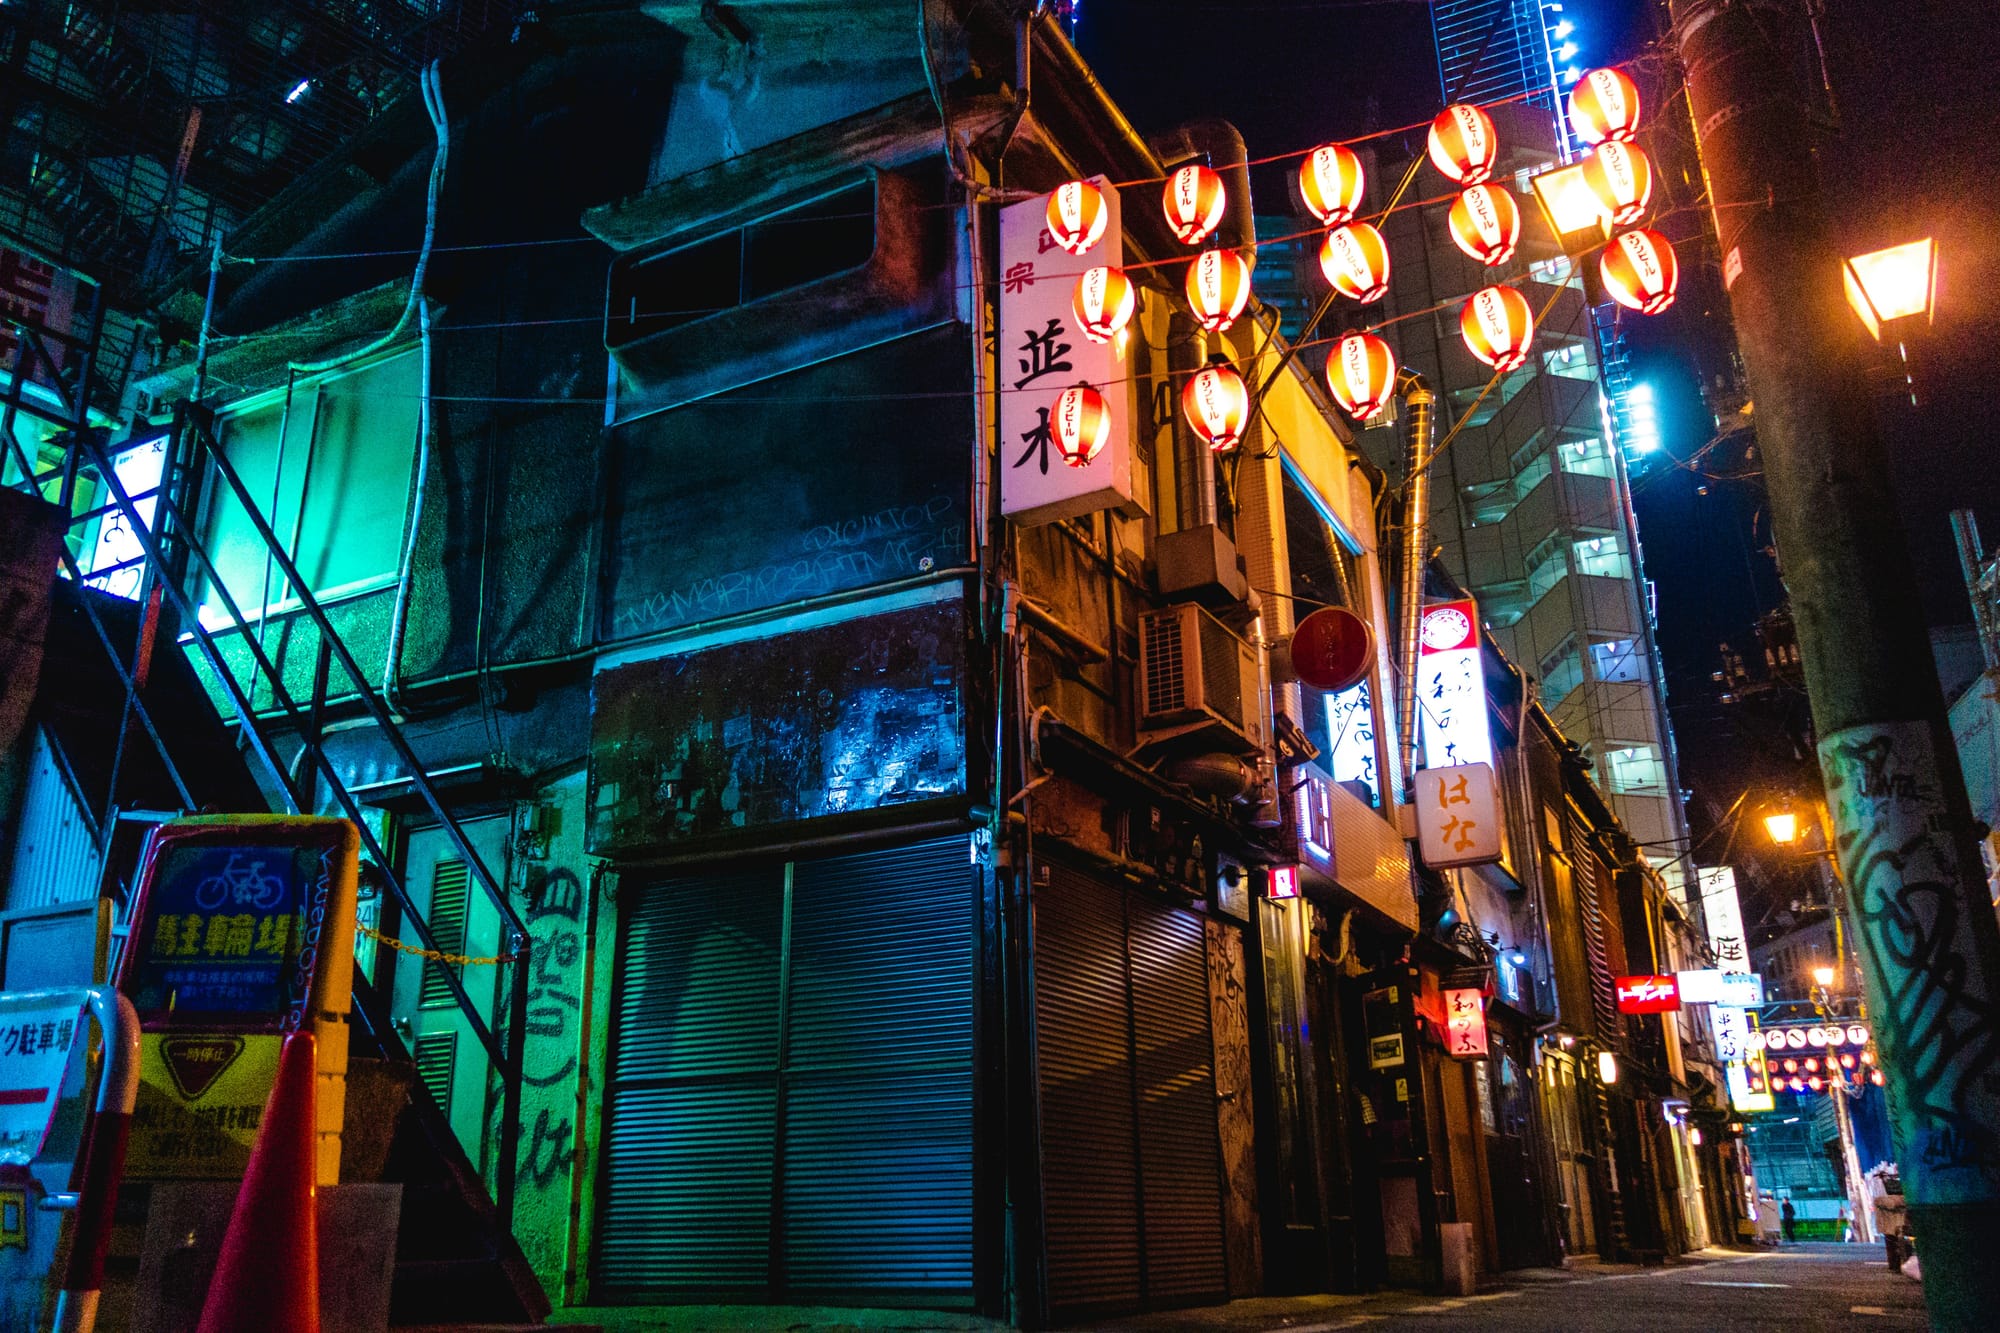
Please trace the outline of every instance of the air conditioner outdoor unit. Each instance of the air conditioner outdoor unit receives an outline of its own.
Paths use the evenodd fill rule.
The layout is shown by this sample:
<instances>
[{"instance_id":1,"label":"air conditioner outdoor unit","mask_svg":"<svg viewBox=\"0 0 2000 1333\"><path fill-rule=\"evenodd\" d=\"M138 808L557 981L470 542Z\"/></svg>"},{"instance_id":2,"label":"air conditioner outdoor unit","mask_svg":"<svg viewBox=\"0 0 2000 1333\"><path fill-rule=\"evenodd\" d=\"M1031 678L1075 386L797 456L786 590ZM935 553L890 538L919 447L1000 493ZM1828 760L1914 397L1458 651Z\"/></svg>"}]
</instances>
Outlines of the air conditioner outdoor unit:
<instances>
[{"instance_id":1,"label":"air conditioner outdoor unit","mask_svg":"<svg viewBox=\"0 0 2000 1333\"><path fill-rule=\"evenodd\" d=\"M1140 616L1138 738L1147 743L1206 734L1223 748L1250 756L1263 751L1268 739L1259 662L1255 648L1197 604L1183 604Z\"/></svg>"}]
</instances>

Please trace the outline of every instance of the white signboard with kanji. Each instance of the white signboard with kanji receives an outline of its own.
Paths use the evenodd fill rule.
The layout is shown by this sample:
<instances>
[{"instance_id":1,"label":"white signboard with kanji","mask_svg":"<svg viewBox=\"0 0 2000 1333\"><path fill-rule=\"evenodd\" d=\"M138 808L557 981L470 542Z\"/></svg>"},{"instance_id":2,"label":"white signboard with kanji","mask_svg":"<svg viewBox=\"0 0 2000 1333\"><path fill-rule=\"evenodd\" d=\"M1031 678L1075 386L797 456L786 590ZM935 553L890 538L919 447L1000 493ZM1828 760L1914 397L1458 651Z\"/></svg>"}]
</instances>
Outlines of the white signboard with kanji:
<instances>
[{"instance_id":1,"label":"white signboard with kanji","mask_svg":"<svg viewBox=\"0 0 2000 1333\"><path fill-rule=\"evenodd\" d=\"M1046 200L1039 196L1001 209L998 353L999 442L1003 514L1020 523L1037 524L1130 504L1134 501L1133 380L1138 335L1133 325L1104 343L1092 341L1080 328L1071 302L1077 279L1090 268L1124 264L1118 192L1105 177L1092 180L1102 193L1110 216L1102 238L1080 257L1059 248L1046 226ZM1089 383L1102 394L1110 416L1109 440L1095 458L1080 468L1066 463L1051 432L1050 412L1062 391Z\"/></svg>"},{"instance_id":2,"label":"white signboard with kanji","mask_svg":"<svg viewBox=\"0 0 2000 1333\"><path fill-rule=\"evenodd\" d=\"M82 1016L87 997L83 991L42 990L0 995L0 1163L23 1165L31 1161L40 1148L53 1119L71 1048L83 1026Z\"/></svg>"},{"instance_id":3,"label":"white signboard with kanji","mask_svg":"<svg viewBox=\"0 0 2000 1333\"><path fill-rule=\"evenodd\" d=\"M1479 618L1476 603L1469 598L1428 605L1421 620L1417 694L1426 767L1435 769L1455 765L1492 764L1493 752L1481 658Z\"/></svg>"},{"instance_id":4,"label":"white signboard with kanji","mask_svg":"<svg viewBox=\"0 0 2000 1333\"><path fill-rule=\"evenodd\" d=\"M1414 779L1420 854L1426 866L1444 868L1498 861L1501 857L1501 815L1494 773L1490 763L1478 763L1420 770Z\"/></svg>"},{"instance_id":5,"label":"white signboard with kanji","mask_svg":"<svg viewBox=\"0 0 2000 1333\"><path fill-rule=\"evenodd\" d=\"M1726 1005L1716 1005L1710 1010L1716 1057L1724 1063L1743 1060L1749 1052L1749 1026L1747 1013L1743 1008Z\"/></svg>"},{"instance_id":6,"label":"white signboard with kanji","mask_svg":"<svg viewBox=\"0 0 2000 1333\"><path fill-rule=\"evenodd\" d=\"M1719 972L1742 973L1751 971L1747 941L1733 868L1724 866L1697 869L1697 877L1709 940Z\"/></svg>"},{"instance_id":7,"label":"white signboard with kanji","mask_svg":"<svg viewBox=\"0 0 2000 1333\"><path fill-rule=\"evenodd\" d=\"M1325 696L1330 742L1326 765L1334 781L1357 783L1367 788L1372 799L1379 789L1376 765L1375 724L1368 683L1364 681L1342 692Z\"/></svg>"}]
</instances>

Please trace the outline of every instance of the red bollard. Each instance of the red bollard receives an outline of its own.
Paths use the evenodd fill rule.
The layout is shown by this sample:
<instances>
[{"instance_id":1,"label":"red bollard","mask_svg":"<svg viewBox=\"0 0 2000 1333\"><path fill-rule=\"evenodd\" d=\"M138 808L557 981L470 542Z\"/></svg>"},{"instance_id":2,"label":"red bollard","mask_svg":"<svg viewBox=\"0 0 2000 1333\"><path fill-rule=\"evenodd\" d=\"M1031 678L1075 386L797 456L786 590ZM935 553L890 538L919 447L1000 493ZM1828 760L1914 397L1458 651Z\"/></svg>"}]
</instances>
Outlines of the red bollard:
<instances>
[{"instance_id":1,"label":"red bollard","mask_svg":"<svg viewBox=\"0 0 2000 1333\"><path fill-rule=\"evenodd\" d=\"M316 1204L316 1058L314 1037L303 1031L286 1039L276 1082L267 1104L199 1321L198 1333L319 1333Z\"/></svg>"}]
</instances>

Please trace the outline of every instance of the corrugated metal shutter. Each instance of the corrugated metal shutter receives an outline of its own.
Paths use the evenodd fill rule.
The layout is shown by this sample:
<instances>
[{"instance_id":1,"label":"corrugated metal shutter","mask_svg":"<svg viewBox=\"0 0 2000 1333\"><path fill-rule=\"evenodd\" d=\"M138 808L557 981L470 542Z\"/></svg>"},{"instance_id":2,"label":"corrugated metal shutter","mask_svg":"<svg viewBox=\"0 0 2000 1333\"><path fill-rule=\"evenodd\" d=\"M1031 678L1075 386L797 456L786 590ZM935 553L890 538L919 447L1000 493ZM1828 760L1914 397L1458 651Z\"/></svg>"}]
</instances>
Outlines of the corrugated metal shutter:
<instances>
[{"instance_id":1,"label":"corrugated metal shutter","mask_svg":"<svg viewBox=\"0 0 2000 1333\"><path fill-rule=\"evenodd\" d=\"M783 1274L791 1293L969 1295L972 1285L972 1095L975 893L967 840L959 838L797 865L794 876L783 1120Z\"/></svg>"},{"instance_id":2,"label":"corrugated metal shutter","mask_svg":"<svg viewBox=\"0 0 2000 1333\"><path fill-rule=\"evenodd\" d=\"M1035 898L1035 1007L1042 1110L1043 1204L1049 1304L1058 1316L1226 1299L1225 1245L1203 928L1199 916L1055 866Z\"/></svg>"},{"instance_id":3,"label":"corrugated metal shutter","mask_svg":"<svg viewBox=\"0 0 2000 1333\"><path fill-rule=\"evenodd\" d=\"M97 896L100 875L98 847L72 791L57 762L44 730L36 728L19 814L11 872L7 878L4 908L15 910L91 900Z\"/></svg>"},{"instance_id":4,"label":"corrugated metal shutter","mask_svg":"<svg viewBox=\"0 0 2000 1333\"><path fill-rule=\"evenodd\" d=\"M609 1290L671 1294L764 1290L769 1282L783 888L778 870L673 879L646 889L631 907L616 969L612 1063L606 1109L604 1186L596 1254L599 1282Z\"/></svg>"},{"instance_id":5,"label":"corrugated metal shutter","mask_svg":"<svg viewBox=\"0 0 2000 1333\"><path fill-rule=\"evenodd\" d=\"M1128 911L1148 1304L1159 1306L1228 1299L1220 1167L1203 925L1196 915L1133 894Z\"/></svg>"},{"instance_id":6,"label":"corrugated metal shutter","mask_svg":"<svg viewBox=\"0 0 2000 1333\"><path fill-rule=\"evenodd\" d=\"M1126 966L1123 892L1060 867L1051 867L1049 883L1034 894L1034 999L1042 1121L1043 1211L1048 1299L1052 1310L1065 1312L1135 1307L1142 1296L1137 1156Z\"/></svg>"}]
</instances>

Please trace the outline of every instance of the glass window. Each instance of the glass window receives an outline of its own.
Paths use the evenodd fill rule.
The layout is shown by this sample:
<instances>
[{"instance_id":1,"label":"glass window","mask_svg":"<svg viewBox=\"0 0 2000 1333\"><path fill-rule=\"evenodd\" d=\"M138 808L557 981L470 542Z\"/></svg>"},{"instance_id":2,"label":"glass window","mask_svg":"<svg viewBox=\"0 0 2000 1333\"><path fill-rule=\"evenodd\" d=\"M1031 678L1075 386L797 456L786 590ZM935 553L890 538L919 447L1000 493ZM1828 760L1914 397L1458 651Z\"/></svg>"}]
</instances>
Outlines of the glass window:
<instances>
[{"instance_id":1,"label":"glass window","mask_svg":"<svg viewBox=\"0 0 2000 1333\"><path fill-rule=\"evenodd\" d=\"M1549 454L1545 451L1538 454L1517 472L1514 482L1515 495L1519 498L1524 498L1551 473L1551 464Z\"/></svg>"},{"instance_id":2,"label":"glass window","mask_svg":"<svg viewBox=\"0 0 2000 1333\"><path fill-rule=\"evenodd\" d=\"M1583 681L1581 660L1573 638L1568 638L1553 652L1542 659L1540 667L1542 703L1547 707L1554 708Z\"/></svg>"},{"instance_id":3,"label":"glass window","mask_svg":"<svg viewBox=\"0 0 2000 1333\"><path fill-rule=\"evenodd\" d=\"M1602 536L1581 538L1574 542L1574 567L1577 573L1610 578L1628 579L1632 578L1632 567L1622 539L1617 533Z\"/></svg>"},{"instance_id":4,"label":"glass window","mask_svg":"<svg viewBox=\"0 0 2000 1333\"><path fill-rule=\"evenodd\" d=\"M1596 373L1585 345L1579 342L1548 348L1541 354L1545 373L1592 381L1596 379Z\"/></svg>"},{"instance_id":5,"label":"glass window","mask_svg":"<svg viewBox=\"0 0 2000 1333\"><path fill-rule=\"evenodd\" d=\"M1614 463L1607 445L1602 437L1592 437L1586 439L1565 441L1558 449L1561 465L1564 471L1574 474L1607 477L1615 475Z\"/></svg>"},{"instance_id":6,"label":"glass window","mask_svg":"<svg viewBox=\"0 0 2000 1333\"><path fill-rule=\"evenodd\" d=\"M1666 788L1666 775L1659 746L1644 744L1606 750L1604 758L1609 785L1613 793L1662 795Z\"/></svg>"},{"instance_id":7,"label":"glass window","mask_svg":"<svg viewBox=\"0 0 2000 1333\"><path fill-rule=\"evenodd\" d=\"M1534 262L1529 265L1530 276L1536 281L1550 285L1561 285L1570 279L1572 272L1572 265L1567 256L1558 255L1549 259Z\"/></svg>"},{"instance_id":8,"label":"glass window","mask_svg":"<svg viewBox=\"0 0 2000 1333\"><path fill-rule=\"evenodd\" d=\"M1561 534L1555 534L1540 543L1528 554L1526 564L1528 573L1529 599L1531 603L1555 586L1568 573L1568 561Z\"/></svg>"},{"instance_id":9,"label":"glass window","mask_svg":"<svg viewBox=\"0 0 2000 1333\"><path fill-rule=\"evenodd\" d=\"M419 364L413 349L318 382L293 386L288 412L282 396L221 418L218 432L224 450L278 541L284 545L317 597L364 591L392 580L399 565L419 413ZM283 607L294 598L235 493L218 479L211 487L203 535L219 575L247 620ZM204 579L200 592L202 622L214 628L230 623L219 591Z\"/></svg>"},{"instance_id":10,"label":"glass window","mask_svg":"<svg viewBox=\"0 0 2000 1333\"><path fill-rule=\"evenodd\" d=\"M1500 523L1511 512L1516 500L1513 484L1509 481L1470 484L1464 487L1463 499L1465 515L1468 526L1482 526Z\"/></svg>"},{"instance_id":11,"label":"glass window","mask_svg":"<svg viewBox=\"0 0 2000 1333\"><path fill-rule=\"evenodd\" d=\"M137 597L142 581L144 551L123 510L116 507L95 520L85 545L78 555L78 564L90 585L124 599ZM157 435L116 445L110 459L112 472L146 529L151 530L169 437ZM93 489L93 505L115 505L109 486Z\"/></svg>"},{"instance_id":12,"label":"glass window","mask_svg":"<svg viewBox=\"0 0 2000 1333\"><path fill-rule=\"evenodd\" d=\"M1646 658L1641 641L1635 638L1594 641L1591 646L1591 672L1599 681L1638 683L1646 680Z\"/></svg>"}]
</instances>

